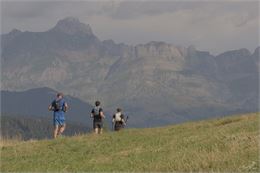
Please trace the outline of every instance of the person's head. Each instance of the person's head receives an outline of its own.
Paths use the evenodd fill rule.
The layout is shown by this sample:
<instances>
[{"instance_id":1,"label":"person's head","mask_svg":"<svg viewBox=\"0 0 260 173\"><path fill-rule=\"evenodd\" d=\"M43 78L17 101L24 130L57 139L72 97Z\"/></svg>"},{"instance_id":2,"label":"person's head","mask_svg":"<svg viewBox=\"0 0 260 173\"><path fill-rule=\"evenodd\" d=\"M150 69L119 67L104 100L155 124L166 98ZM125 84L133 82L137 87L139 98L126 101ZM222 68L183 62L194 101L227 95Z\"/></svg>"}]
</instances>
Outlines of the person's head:
<instances>
[{"instance_id":1,"label":"person's head","mask_svg":"<svg viewBox=\"0 0 260 173\"><path fill-rule=\"evenodd\" d=\"M62 99L63 97L63 93L59 92L58 94L57 92L57 97L58 99Z\"/></svg>"},{"instance_id":2,"label":"person's head","mask_svg":"<svg viewBox=\"0 0 260 173\"><path fill-rule=\"evenodd\" d=\"M117 112L121 112L123 110L121 108L117 108Z\"/></svg>"},{"instance_id":3,"label":"person's head","mask_svg":"<svg viewBox=\"0 0 260 173\"><path fill-rule=\"evenodd\" d=\"M95 106L100 106L101 102L100 104L100 101L96 101L95 104Z\"/></svg>"}]
</instances>

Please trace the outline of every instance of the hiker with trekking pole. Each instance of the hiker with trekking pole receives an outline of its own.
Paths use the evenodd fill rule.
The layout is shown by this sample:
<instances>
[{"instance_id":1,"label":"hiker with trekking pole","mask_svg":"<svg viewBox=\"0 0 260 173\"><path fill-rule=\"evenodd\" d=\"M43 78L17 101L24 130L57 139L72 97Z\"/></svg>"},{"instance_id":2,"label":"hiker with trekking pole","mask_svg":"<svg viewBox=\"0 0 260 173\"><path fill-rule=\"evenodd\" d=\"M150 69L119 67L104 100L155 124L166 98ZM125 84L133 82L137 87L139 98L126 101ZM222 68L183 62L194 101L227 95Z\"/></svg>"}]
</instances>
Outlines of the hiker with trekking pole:
<instances>
[{"instance_id":1,"label":"hiker with trekking pole","mask_svg":"<svg viewBox=\"0 0 260 173\"><path fill-rule=\"evenodd\" d=\"M124 118L124 113L123 115L122 110L121 108L117 108L117 112L113 115L112 123L112 127L114 131L118 131L124 128L126 125L128 119L128 115L125 120Z\"/></svg>"}]
</instances>

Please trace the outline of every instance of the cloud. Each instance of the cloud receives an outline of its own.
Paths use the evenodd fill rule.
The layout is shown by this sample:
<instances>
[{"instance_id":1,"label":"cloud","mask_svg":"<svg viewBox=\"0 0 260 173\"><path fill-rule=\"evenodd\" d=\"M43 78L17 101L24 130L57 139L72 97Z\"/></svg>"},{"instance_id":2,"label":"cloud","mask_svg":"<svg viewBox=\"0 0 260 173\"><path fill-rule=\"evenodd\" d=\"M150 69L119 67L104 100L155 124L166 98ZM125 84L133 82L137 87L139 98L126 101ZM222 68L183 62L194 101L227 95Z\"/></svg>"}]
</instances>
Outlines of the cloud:
<instances>
[{"instance_id":1,"label":"cloud","mask_svg":"<svg viewBox=\"0 0 260 173\"><path fill-rule=\"evenodd\" d=\"M3 1L2 4L2 14L4 19L5 17L17 19L31 18L40 17L38 16L44 15L44 14L47 10L45 9L51 9L53 6L54 5L48 2L39 2L35 1L29 2L30 1L23 2L17 1L19 2L9 1Z\"/></svg>"},{"instance_id":2,"label":"cloud","mask_svg":"<svg viewBox=\"0 0 260 173\"><path fill-rule=\"evenodd\" d=\"M231 12L216 16L214 14L206 13L206 15L202 9L196 11L189 9L183 10L172 13L164 13L159 15L140 17L136 19L128 20L114 20L106 16L98 16L92 17L90 21L94 27L94 32L102 38L111 38L118 42L124 42L130 44L146 43L152 40L159 41L166 41L166 42L184 46L195 45L198 49L207 50L215 54L230 49L234 49L244 47L251 49L255 49L258 43L258 38L256 37L258 30L258 24L259 18L253 18L247 21L246 25L238 27L237 22L233 20L240 17ZM245 14L241 13L242 19ZM106 32L103 32L104 28Z\"/></svg>"},{"instance_id":3,"label":"cloud","mask_svg":"<svg viewBox=\"0 0 260 173\"><path fill-rule=\"evenodd\" d=\"M200 6L201 2L184 2L178 1L180 2L172 1L148 1L150 2L144 1L138 1L140 2L132 1L124 1L114 6L114 10L108 14L113 18L126 20L124 19L133 19L138 18L143 16L158 15L165 13L173 12L186 9L193 8Z\"/></svg>"},{"instance_id":4,"label":"cloud","mask_svg":"<svg viewBox=\"0 0 260 173\"><path fill-rule=\"evenodd\" d=\"M231 1L216 1L212 2L204 1L195 1L193 2L187 1L121 1L58 1L28 2L6 2L2 3L1 17L2 19L2 32L8 32L14 28L33 31L46 31L55 25L58 20L68 16L74 16L79 18L82 22L90 24L95 34L102 39L112 39L118 42L123 42L129 44L145 43L154 40L159 41L163 41L184 46L194 45L198 48L204 50L208 50L216 54L229 49L234 49L244 47L252 50L258 45L259 38L256 36L259 35L259 2L255 1L248 2L244 1L235 2Z\"/></svg>"}]
</instances>

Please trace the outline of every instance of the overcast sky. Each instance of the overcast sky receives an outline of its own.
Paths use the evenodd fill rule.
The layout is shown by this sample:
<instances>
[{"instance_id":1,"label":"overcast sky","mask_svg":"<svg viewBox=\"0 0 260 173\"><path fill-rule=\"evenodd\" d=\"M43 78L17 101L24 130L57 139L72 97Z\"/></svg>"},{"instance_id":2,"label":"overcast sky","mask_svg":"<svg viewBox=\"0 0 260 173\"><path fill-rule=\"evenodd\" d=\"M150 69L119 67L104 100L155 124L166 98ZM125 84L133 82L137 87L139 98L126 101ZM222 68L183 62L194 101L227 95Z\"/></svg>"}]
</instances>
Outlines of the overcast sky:
<instances>
[{"instance_id":1,"label":"overcast sky","mask_svg":"<svg viewBox=\"0 0 260 173\"><path fill-rule=\"evenodd\" d=\"M209 51L213 54L217 54L229 50L242 48L246 48L252 51L259 45L259 1L232 1L228 0L208 1L189 0L183 1L170 0L166 1L159 0L141 1L120 0L86 1L59 0L53 1L35 0L31 1L21 0L13 0L5 1L1 0L1 33L8 33L14 28L24 31L32 31L36 32L45 31L54 26L59 20L69 16L73 16L79 18L82 23L90 24L95 35L102 40L111 39L118 43L122 42L133 45L141 43L146 43L150 41L163 41L176 45L185 46L194 45L197 49L202 50Z\"/></svg>"}]
</instances>

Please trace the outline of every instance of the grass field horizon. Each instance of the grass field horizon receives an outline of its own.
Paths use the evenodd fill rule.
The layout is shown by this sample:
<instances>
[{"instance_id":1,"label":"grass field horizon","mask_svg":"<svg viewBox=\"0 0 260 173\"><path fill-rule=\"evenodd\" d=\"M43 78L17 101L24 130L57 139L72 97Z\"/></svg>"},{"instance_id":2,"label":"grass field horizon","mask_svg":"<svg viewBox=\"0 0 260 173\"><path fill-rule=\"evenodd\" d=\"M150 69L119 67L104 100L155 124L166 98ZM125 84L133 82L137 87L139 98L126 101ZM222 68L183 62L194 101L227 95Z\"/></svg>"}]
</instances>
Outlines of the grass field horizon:
<instances>
[{"instance_id":1,"label":"grass field horizon","mask_svg":"<svg viewBox=\"0 0 260 173\"><path fill-rule=\"evenodd\" d=\"M187 172L191 171L196 172L260 172L259 159L259 113L252 113L250 114L238 115L215 119L192 122L155 128L137 129L128 129L118 132L107 132L101 135L89 134L70 137L64 137L54 140L35 140L27 141L11 140L1 141L1 172L73 172L106 171L110 172L114 171L127 172L148 172L152 171L159 172Z\"/></svg>"}]
</instances>

